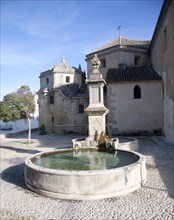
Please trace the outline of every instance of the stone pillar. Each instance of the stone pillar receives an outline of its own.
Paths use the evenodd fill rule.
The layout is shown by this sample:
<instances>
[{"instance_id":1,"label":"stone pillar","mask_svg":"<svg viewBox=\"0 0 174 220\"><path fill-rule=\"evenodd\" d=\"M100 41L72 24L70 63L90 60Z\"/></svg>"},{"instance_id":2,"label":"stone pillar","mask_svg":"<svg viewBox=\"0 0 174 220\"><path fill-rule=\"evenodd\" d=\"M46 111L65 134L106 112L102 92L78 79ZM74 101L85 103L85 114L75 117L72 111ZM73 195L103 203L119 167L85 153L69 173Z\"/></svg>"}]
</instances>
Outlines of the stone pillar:
<instances>
[{"instance_id":1,"label":"stone pillar","mask_svg":"<svg viewBox=\"0 0 174 220\"><path fill-rule=\"evenodd\" d=\"M88 116L88 121L89 139L94 140L101 135L101 131L105 133L106 129L106 125L105 118L106 114L110 111L104 106L104 101L103 88L106 84L106 83L101 74L99 71L100 61L97 56L95 53L95 55L91 61L92 62L93 70L90 74L90 78L86 81L88 85L89 91L89 105L85 110Z\"/></svg>"}]
</instances>

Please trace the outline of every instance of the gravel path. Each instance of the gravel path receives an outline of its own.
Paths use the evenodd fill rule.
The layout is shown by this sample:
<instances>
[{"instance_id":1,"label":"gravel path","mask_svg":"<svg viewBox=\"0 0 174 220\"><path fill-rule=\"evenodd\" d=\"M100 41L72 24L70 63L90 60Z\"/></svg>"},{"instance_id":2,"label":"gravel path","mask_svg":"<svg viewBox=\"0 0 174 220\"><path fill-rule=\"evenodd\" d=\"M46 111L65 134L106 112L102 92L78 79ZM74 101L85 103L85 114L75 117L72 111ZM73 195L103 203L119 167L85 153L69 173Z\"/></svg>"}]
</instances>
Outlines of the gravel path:
<instances>
[{"instance_id":1,"label":"gravel path","mask_svg":"<svg viewBox=\"0 0 174 220\"><path fill-rule=\"evenodd\" d=\"M33 135L33 143L29 145L26 144L26 135L1 140L1 216L0 220L49 220L53 219L58 220L70 220L68 219L76 220L80 219L87 220L108 220L112 219L117 220L151 220L149 219L158 220L174 220L174 146L168 144L160 137L139 137L139 152L145 155L147 159L147 181L142 188L125 196L115 197L117 198L88 201L69 201L49 198L33 193L26 188L24 182L24 161L27 156L45 150L57 148L70 147L71 145L71 139L78 136L68 135L51 135L38 136L35 132Z\"/></svg>"}]
</instances>

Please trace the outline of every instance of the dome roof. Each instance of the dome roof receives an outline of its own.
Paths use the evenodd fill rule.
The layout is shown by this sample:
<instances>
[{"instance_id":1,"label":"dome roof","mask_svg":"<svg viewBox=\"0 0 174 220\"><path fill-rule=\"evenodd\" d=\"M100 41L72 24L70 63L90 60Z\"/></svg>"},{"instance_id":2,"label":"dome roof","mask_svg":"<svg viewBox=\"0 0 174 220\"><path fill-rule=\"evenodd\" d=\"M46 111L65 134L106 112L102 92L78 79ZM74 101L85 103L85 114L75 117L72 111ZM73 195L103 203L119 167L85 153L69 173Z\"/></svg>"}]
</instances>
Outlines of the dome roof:
<instances>
[{"instance_id":1,"label":"dome roof","mask_svg":"<svg viewBox=\"0 0 174 220\"><path fill-rule=\"evenodd\" d=\"M66 62L64 58L65 57L63 57L60 64L58 64L54 65L53 70L53 72L64 73L75 73L75 69L70 65L67 63Z\"/></svg>"},{"instance_id":2,"label":"dome roof","mask_svg":"<svg viewBox=\"0 0 174 220\"><path fill-rule=\"evenodd\" d=\"M54 73L63 74L79 74L83 76L84 77L86 77L85 72L84 70L84 73L81 69L81 67L79 64L79 68L74 67L70 65L67 63L66 62L64 58L65 57L63 57L60 64L53 65L55 66L50 70L46 70L48 71L41 72L40 76L39 76L40 78L50 76L48 75L53 75Z\"/></svg>"},{"instance_id":3,"label":"dome roof","mask_svg":"<svg viewBox=\"0 0 174 220\"><path fill-rule=\"evenodd\" d=\"M41 72L40 77L41 79L41 77L45 77L52 74L52 70L46 70L48 71Z\"/></svg>"},{"instance_id":4,"label":"dome roof","mask_svg":"<svg viewBox=\"0 0 174 220\"><path fill-rule=\"evenodd\" d=\"M151 40L133 40L121 37L121 45L124 49L125 47L130 49L134 48L135 49L140 49L145 50L147 51L150 45ZM98 48L94 51L86 55L88 58L88 56L102 51L107 50L111 48L115 47L120 49L120 39L118 38L116 39L115 39L108 43Z\"/></svg>"}]
</instances>

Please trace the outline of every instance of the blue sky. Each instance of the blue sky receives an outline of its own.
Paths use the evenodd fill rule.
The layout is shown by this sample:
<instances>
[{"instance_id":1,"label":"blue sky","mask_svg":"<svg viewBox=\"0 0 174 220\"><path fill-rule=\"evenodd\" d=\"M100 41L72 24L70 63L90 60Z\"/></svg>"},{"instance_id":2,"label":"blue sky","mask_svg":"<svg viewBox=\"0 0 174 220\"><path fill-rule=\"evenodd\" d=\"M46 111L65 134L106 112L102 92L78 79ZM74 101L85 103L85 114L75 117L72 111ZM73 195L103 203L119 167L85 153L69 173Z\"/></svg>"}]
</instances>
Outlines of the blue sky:
<instances>
[{"instance_id":1,"label":"blue sky","mask_svg":"<svg viewBox=\"0 0 174 220\"><path fill-rule=\"evenodd\" d=\"M54 64L60 63L61 57L64 56L66 61L71 65L77 67L81 63L82 69L86 69L85 55L93 51L97 48L105 44L118 37L118 32L117 27L121 24L121 35L129 39L146 40L150 40L152 36L161 8L163 0L140 0L134 1L130 0L124 1L119 0L111 1L94 1L90 0L86 1L71 1L65 0L61 1L51 0L1 0L1 100L5 94L15 91L22 85L28 85L34 93L39 90L39 78L40 72L52 68Z\"/></svg>"}]
</instances>

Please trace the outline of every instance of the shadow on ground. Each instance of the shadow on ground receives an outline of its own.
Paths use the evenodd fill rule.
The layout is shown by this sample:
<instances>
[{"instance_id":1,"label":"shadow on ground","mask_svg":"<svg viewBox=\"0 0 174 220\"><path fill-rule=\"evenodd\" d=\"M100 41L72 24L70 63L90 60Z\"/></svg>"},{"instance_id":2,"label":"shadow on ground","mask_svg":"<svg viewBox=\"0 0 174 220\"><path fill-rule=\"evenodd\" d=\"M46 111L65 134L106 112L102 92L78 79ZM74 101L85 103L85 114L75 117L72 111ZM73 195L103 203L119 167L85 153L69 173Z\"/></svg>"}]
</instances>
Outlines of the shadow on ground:
<instances>
[{"instance_id":1,"label":"shadow on ground","mask_svg":"<svg viewBox=\"0 0 174 220\"><path fill-rule=\"evenodd\" d=\"M5 181L13 184L22 188L26 189L26 188L24 180L24 163L20 164L17 164L19 165L12 166L4 170L1 174L1 179Z\"/></svg>"},{"instance_id":2,"label":"shadow on ground","mask_svg":"<svg viewBox=\"0 0 174 220\"><path fill-rule=\"evenodd\" d=\"M33 154L38 153L41 151L29 149L23 149L10 146L1 146L0 148L14 151L18 153L24 153Z\"/></svg>"},{"instance_id":3,"label":"shadow on ground","mask_svg":"<svg viewBox=\"0 0 174 220\"><path fill-rule=\"evenodd\" d=\"M139 138L139 145L140 147L139 152L145 155L146 156L152 156L155 163L150 163L149 164L148 159L146 164L147 172L148 174L148 170L158 169L159 173L166 188L159 188L159 186L158 185L151 187L151 185L147 186L143 186L150 189L162 191L166 191L167 189L168 195L172 198L174 198L174 187L173 189L174 181L174 146L168 144L161 140L160 143L157 138L144 138L143 141Z\"/></svg>"}]
</instances>

